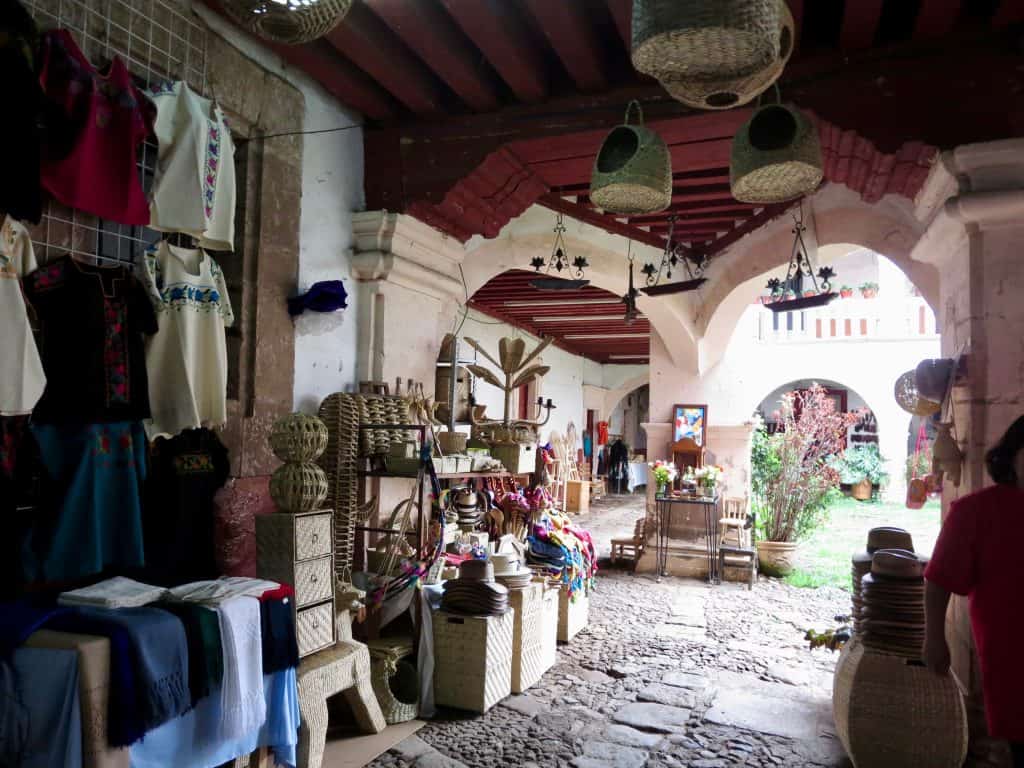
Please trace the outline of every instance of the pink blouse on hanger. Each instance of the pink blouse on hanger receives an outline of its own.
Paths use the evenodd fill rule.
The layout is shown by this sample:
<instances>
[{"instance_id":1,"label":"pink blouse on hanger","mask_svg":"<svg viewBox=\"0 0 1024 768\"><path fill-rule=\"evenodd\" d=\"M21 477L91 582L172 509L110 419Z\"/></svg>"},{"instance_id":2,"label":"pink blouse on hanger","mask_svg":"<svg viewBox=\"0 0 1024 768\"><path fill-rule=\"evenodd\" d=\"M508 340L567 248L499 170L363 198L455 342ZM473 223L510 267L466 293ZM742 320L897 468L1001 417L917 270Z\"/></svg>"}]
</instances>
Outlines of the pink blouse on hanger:
<instances>
[{"instance_id":1,"label":"pink blouse on hanger","mask_svg":"<svg viewBox=\"0 0 1024 768\"><path fill-rule=\"evenodd\" d=\"M40 81L46 99L57 114L44 150L42 185L61 203L105 219L131 225L147 225L150 219L148 202L142 187L137 167L138 145L152 134L156 110L153 104L136 88L123 61L115 57L105 75L96 70L80 50L67 30L51 30L43 36Z\"/></svg>"}]
</instances>

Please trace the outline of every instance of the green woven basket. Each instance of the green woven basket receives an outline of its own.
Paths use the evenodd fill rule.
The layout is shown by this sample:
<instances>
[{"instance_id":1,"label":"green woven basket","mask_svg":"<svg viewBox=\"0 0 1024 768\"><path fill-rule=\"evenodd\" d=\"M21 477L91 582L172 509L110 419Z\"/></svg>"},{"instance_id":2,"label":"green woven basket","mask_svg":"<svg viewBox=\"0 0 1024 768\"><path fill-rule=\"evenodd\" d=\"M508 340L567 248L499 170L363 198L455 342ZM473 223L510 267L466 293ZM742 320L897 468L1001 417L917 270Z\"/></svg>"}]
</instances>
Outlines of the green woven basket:
<instances>
[{"instance_id":1,"label":"green woven basket","mask_svg":"<svg viewBox=\"0 0 1024 768\"><path fill-rule=\"evenodd\" d=\"M781 75L792 53L795 34L795 24L793 16L784 0L779 0L780 12L778 36L779 55L769 64L763 66L748 74L736 76L690 77L667 77L661 81L661 85L675 99L694 108L709 110L721 110L747 104L776 82Z\"/></svg>"},{"instance_id":2,"label":"green woven basket","mask_svg":"<svg viewBox=\"0 0 1024 768\"><path fill-rule=\"evenodd\" d=\"M822 157L820 143L816 126L798 109L782 104L773 104L758 108L735 136L732 146L730 168L730 181L733 197L738 201L759 204L770 204L794 199L814 191L823 179Z\"/></svg>"},{"instance_id":3,"label":"green woven basket","mask_svg":"<svg viewBox=\"0 0 1024 768\"><path fill-rule=\"evenodd\" d=\"M668 147L658 134L643 126L642 110L638 102L632 100L627 108L624 124L613 129L605 139L596 157L592 172L590 198L595 206L609 212L628 215L652 213L666 209L671 204L672 188L671 158ZM638 114L638 125L630 124L630 114L635 106Z\"/></svg>"},{"instance_id":4,"label":"green woven basket","mask_svg":"<svg viewBox=\"0 0 1024 768\"><path fill-rule=\"evenodd\" d=\"M779 0L633 0L631 60L637 70L661 80L684 77L731 77L747 75L769 66L778 58Z\"/></svg>"},{"instance_id":5,"label":"green woven basket","mask_svg":"<svg viewBox=\"0 0 1024 768\"><path fill-rule=\"evenodd\" d=\"M292 45L311 41L324 35L343 20L351 8L354 0L221 0L221 5L227 14L244 27L264 39Z\"/></svg>"}]
</instances>

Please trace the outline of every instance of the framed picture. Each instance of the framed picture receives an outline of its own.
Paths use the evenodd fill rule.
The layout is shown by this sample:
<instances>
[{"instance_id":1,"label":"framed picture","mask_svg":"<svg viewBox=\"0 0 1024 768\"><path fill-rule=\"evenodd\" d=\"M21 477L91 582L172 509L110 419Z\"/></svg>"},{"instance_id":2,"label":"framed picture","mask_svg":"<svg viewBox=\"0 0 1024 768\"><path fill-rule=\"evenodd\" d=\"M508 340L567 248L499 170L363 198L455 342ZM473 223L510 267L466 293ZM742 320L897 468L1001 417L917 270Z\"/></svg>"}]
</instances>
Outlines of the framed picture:
<instances>
[{"instance_id":1,"label":"framed picture","mask_svg":"<svg viewBox=\"0 0 1024 768\"><path fill-rule=\"evenodd\" d=\"M690 438L699 446L703 448L705 444L705 435L707 423L707 405L688 405L678 404L673 406L673 443L685 438Z\"/></svg>"}]
</instances>

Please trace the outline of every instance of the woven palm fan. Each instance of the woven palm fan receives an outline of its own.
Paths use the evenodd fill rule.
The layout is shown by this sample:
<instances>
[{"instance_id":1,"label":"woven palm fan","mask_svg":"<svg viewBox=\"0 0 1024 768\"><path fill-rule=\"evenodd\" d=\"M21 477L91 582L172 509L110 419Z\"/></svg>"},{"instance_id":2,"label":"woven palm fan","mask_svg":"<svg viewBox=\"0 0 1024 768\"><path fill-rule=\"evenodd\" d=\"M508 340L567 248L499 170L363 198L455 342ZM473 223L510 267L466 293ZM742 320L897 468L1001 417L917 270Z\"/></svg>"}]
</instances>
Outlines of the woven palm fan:
<instances>
[{"instance_id":1,"label":"woven palm fan","mask_svg":"<svg viewBox=\"0 0 1024 768\"><path fill-rule=\"evenodd\" d=\"M613 129L604 140L594 163L590 188L590 198L595 205L605 211L627 215L637 215L657 212L666 209L671 202L672 190L671 156L664 140L654 132L643 126L642 110L638 102L632 100L627 107L624 124ZM638 116L638 124L630 125L630 115L635 106Z\"/></svg>"},{"instance_id":2,"label":"woven palm fan","mask_svg":"<svg viewBox=\"0 0 1024 768\"><path fill-rule=\"evenodd\" d=\"M749 74L771 64L778 56L779 0L692 0L686 3L675 0L633 0L631 59L637 70L661 80L669 78L731 76Z\"/></svg>"},{"instance_id":3,"label":"woven palm fan","mask_svg":"<svg viewBox=\"0 0 1024 768\"><path fill-rule=\"evenodd\" d=\"M344 19L352 6L353 0L222 0L221 4L227 14L238 23L260 37L271 41L293 45L311 41L324 35Z\"/></svg>"},{"instance_id":4,"label":"woven palm fan","mask_svg":"<svg viewBox=\"0 0 1024 768\"><path fill-rule=\"evenodd\" d=\"M730 182L732 195L738 201L759 204L776 203L794 199L814 191L823 179L822 155L817 128L799 109L779 103L759 107L735 136L732 146L730 162Z\"/></svg>"},{"instance_id":5,"label":"woven palm fan","mask_svg":"<svg viewBox=\"0 0 1024 768\"><path fill-rule=\"evenodd\" d=\"M667 77L661 81L662 87L675 99L694 108L709 110L721 110L747 104L775 83L781 75L793 51L795 34L795 22L793 16L784 0L780 0L779 37L779 55L771 62L749 74L718 76Z\"/></svg>"},{"instance_id":6,"label":"woven palm fan","mask_svg":"<svg viewBox=\"0 0 1024 768\"><path fill-rule=\"evenodd\" d=\"M927 416L937 413L941 408L941 403L921 397L916 384L916 370L906 372L897 379L894 388L894 396L897 403L906 411L914 415Z\"/></svg>"}]
</instances>

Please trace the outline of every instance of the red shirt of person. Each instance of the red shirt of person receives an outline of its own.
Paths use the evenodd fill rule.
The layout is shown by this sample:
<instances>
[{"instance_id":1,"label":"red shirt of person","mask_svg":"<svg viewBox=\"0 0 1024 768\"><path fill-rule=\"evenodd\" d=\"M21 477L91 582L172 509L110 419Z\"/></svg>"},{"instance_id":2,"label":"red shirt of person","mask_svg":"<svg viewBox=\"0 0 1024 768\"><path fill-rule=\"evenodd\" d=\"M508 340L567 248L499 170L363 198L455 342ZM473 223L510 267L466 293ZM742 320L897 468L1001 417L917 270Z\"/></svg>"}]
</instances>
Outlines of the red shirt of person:
<instances>
[{"instance_id":1,"label":"red shirt of person","mask_svg":"<svg viewBox=\"0 0 1024 768\"><path fill-rule=\"evenodd\" d=\"M954 501L939 536L930 562L925 572L927 628L924 659L934 672L947 675L951 657L945 634L945 617L951 593L968 596L973 634L979 658L989 735L1010 741L1016 767L1024 767L1024 654L1020 653L1024 629L1024 591L1021 587L1021 546L1024 541L1024 417L1019 418L986 456L987 470L996 484Z\"/></svg>"}]
</instances>

